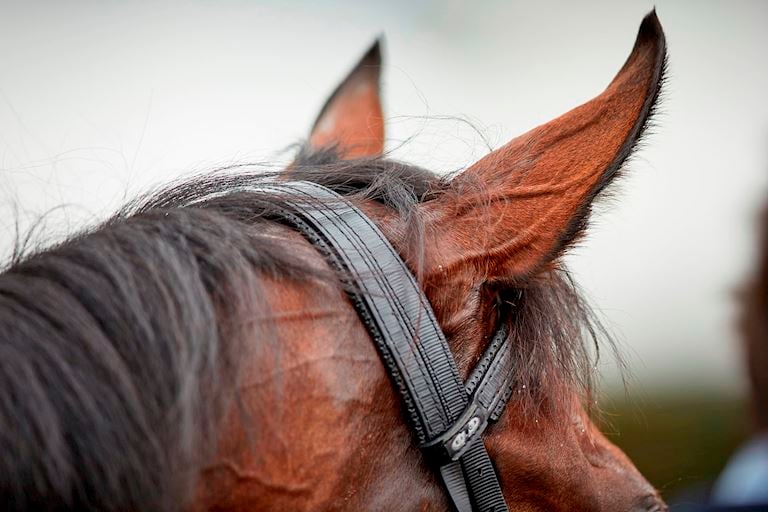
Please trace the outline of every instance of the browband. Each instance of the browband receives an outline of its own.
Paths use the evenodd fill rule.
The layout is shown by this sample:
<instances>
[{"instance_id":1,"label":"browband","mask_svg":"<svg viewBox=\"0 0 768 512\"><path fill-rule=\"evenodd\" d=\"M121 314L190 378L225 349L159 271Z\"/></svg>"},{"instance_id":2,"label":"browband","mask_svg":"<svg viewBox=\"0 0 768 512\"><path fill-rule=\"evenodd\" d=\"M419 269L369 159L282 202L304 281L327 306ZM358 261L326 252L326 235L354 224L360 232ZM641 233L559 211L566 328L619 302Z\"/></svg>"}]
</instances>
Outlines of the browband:
<instances>
[{"instance_id":1,"label":"browband","mask_svg":"<svg viewBox=\"0 0 768 512\"><path fill-rule=\"evenodd\" d=\"M284 198L284 209L277 214L277 219L295 228L309 240L347 281L351 301L374 341L390 377L401 395L413 433L428 462L438 469L455 509L460 512L499 512L508 511L496 473L481 437L488 424L498 419L513 389L513 358L506 326L499 328L467 382L462 383L454 358L428 301L412 274L389 242L371 220L342 196L322 186L309 182L297 181L258 186L243 191L276 193Z\"/></svg>"}]
</instances>

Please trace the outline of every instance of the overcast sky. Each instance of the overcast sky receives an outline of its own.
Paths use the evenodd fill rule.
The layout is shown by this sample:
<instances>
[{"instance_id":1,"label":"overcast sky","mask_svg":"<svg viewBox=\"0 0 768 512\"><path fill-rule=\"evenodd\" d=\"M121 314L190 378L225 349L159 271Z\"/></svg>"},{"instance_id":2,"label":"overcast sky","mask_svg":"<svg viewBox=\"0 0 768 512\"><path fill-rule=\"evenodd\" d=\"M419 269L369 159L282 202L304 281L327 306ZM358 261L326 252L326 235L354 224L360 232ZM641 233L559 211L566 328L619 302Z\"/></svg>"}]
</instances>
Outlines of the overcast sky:
<instances>
[{"instance_id":1,"label":"overcast sky","mask_svg":"<svg viewBox=\"0 0 768 512\"><path fill-rule=\"evenodd\" d=\"M17 220L23 233L40 215L53 209L38 237L53 240L108 215L127 198L155 184L231 162L254 161L280 163L288 157L282 150L303 137L328 94L378 34L386 34L384 92L390 149L395 157L444 173L466 166L486 152L485 140L497 146L593 97L605 87L627 57L642 18L653 6L652 2L440 2L397 0L374 6L367 2L189 2L129 5L118 2L0 4L0 247L6 255L12 245ZM768 2L665 1L655 3L669 41L670 73L655 133L634 160L610 207L602 208L588 239L568 260L582 287L621 341L640 391L666 385L734 390L740 387L733 293L753 263L757 209L768 196L768 86ZM478 131L455 118L467 119Z\"/></svg>"}]
</instances>

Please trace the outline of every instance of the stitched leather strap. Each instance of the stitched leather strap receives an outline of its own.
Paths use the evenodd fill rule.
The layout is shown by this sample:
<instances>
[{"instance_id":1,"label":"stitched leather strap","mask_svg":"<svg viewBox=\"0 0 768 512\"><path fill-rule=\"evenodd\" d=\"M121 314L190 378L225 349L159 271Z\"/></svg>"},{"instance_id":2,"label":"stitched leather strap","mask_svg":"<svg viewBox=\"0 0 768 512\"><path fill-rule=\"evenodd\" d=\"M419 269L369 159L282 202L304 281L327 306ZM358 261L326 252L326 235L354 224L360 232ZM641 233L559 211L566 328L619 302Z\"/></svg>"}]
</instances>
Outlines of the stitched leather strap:
<instances>
[{"instance_id":1,"label":"stitched leather strap","mask_svg":"<svg viewBox=\"0 0 768 512\"><path fill-rule=\"evenodd\" d=\"M285 211L279 213L280 218L303 234L343 276L349 276L350 297L375 343L385 365L404 402L405 410L417 440L430 462L437 466L455 509L460 512L502 512L507 510L496 473L481 438L489 422L497 419L511 391L511 357L506 330L497 333L465 387L460 377L454 359L427 299L398 254L372 221L341 196L326 188L310 182L288 182L258 187L250 191L278 193L284 197Z\"/></svg>"}]
</instances>

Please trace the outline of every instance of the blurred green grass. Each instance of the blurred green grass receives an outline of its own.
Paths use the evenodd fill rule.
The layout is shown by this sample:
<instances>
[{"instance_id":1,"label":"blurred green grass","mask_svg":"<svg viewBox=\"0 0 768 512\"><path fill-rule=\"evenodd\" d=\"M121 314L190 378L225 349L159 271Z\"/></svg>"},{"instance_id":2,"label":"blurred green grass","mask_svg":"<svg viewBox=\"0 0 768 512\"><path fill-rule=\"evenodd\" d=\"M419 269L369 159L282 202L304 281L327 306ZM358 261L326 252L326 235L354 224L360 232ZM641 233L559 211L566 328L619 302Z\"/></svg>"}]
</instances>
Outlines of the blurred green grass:
<instances>
[{"instance_id":1,"label":"blurred green grass","mask_svg":"<svg viewBox=\"0 0 768 512\"><path fill-rule=\"evenodd\" d=\"M658 393L639 396L614 394L601 403L602 414L598 420L607 436L625 451L645 477L659 489L667 499L686 489L705 486L711 483L723 468L730 455L749 434L748 404L745 399L716 393L675 391L666 394Z\"/></svg>"}]
</instances>

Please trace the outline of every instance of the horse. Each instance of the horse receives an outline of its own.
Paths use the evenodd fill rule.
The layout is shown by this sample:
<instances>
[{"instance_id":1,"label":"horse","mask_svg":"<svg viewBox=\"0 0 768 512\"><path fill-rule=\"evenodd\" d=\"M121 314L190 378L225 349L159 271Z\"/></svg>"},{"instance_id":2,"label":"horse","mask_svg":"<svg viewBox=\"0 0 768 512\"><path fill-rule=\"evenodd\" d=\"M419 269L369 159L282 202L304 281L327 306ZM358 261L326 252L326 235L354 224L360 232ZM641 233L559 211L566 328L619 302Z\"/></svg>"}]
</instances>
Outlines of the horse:
<instances>
[{"instance_id":1,"label":"horse","mask_svg":"<svg viewBox=\"0 0 768 512\"><path fill-rule=\"evenodd\" d=\"M268 185L300 180L324 186L342 196L372 220L410 270L430 304L464 380L500 324L507 327L514 361L508 406L483 437L509 509L523 511L666 511L659 493L592 422L595 347L601 329L560 259L585 234L593 205L620 173L653 115L662 86L666 60L666 40L655 11L644 17L629 57L605 90L589 102L508 142L457 174L442 175L387 158L380 96L381 50L376 43L330 96L293 163L280 173L243 169L195 176L131 201L108 220L50 247L16 252L0 276L0 498L4 510L200 511L303 510L448 510L451 505L434 471L413 441L402 404L366 328L351 302L348 280L302 234L274 217L286 201Z\"/></svg>"}]
</instances>

